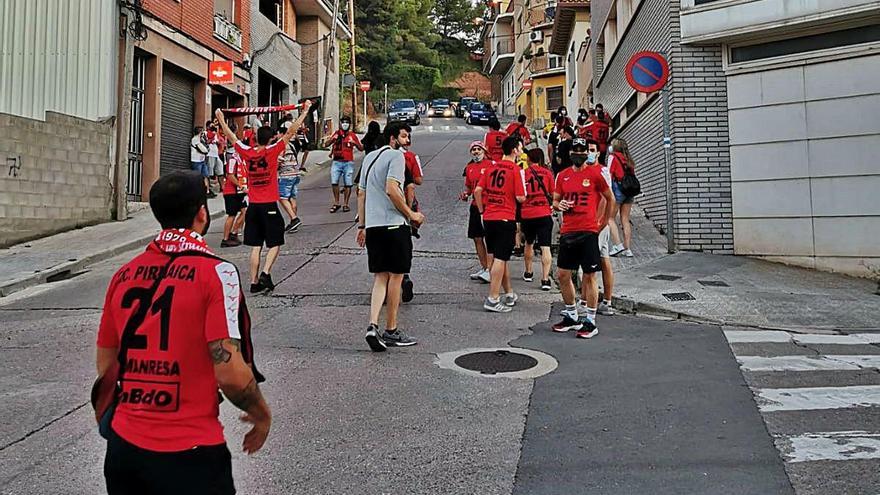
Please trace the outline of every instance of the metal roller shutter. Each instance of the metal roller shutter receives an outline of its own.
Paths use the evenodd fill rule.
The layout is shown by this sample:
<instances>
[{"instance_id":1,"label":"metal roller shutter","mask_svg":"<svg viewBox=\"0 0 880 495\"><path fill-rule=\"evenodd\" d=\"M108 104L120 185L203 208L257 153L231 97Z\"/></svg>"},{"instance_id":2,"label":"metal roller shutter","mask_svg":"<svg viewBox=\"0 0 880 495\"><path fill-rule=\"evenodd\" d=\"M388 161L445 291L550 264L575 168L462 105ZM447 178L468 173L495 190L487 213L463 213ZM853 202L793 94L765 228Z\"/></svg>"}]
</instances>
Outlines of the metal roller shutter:
<instances>
[{"instance_id":1,"label":"metal roller shutter","mask_svg":"<svg viewBox=\"0 0 880 495\"><path fill-rule=\"evenodd\" d=\"M163 68L161 135L160 166L160 174L163 175L176 170L190 170L190 144L194 119L194 109L195 105L193 80L188 77L184 71L166 63Z\"/></svg>"}]
</instances>

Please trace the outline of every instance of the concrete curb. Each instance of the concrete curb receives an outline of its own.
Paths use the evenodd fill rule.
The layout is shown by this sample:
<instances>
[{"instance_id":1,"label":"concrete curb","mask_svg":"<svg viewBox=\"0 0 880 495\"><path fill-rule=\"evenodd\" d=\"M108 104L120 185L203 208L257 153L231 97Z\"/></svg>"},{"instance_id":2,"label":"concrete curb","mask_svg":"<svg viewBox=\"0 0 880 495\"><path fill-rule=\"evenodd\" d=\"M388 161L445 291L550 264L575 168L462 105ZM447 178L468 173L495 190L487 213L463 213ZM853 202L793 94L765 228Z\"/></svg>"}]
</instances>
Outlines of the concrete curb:
<instances>
[{"instance_id":1,"label":"concrete curb","mask_svg":"<svg viewBox=\"0 0 880 495\"><path fill-rule=\"evenodd\" d=\"M0 297L4 297L27 288L48 283L52 278L62 279L67 275L81 271L91 265L143 246L155 237L157 233L152 233L103 249L78 260L59 264L44 270L37 271L31 275L6 282L0 283ZM225 216L225 210L220 210L211 215L212 221Z\"/></svg>"}]
</instances>

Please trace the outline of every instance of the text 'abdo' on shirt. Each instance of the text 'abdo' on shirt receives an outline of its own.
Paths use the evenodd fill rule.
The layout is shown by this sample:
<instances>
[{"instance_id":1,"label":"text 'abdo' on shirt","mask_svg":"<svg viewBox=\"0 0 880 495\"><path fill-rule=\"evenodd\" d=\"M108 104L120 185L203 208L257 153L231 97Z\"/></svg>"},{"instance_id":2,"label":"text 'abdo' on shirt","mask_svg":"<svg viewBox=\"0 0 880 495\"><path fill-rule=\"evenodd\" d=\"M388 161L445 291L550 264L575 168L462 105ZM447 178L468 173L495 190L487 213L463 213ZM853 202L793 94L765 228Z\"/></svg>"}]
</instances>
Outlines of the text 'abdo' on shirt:
<instances>
[{"instance_id":1,"label":"text 'abdo' on shirt","mask_svg":"<svg viewBox=\"0 0 880 495\"><path fill-rule=\"evenodd\" d=\"M483 189L482 202L484 207L483 220L505 220L512 221L516 219L516 196L526 196L523 170L512 161L502 160L487 168L481 177L478 184Z\"/></svg>"}]
</instances>

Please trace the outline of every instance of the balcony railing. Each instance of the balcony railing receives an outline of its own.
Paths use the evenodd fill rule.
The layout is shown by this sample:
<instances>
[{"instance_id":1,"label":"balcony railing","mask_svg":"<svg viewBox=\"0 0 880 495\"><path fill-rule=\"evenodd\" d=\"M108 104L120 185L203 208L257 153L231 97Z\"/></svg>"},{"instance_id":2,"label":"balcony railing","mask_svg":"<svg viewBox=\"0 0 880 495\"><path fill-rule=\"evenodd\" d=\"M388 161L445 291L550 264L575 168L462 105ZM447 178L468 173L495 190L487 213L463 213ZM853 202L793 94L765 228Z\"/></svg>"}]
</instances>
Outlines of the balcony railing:
<instances>
[{"instance_id":1,"label":"balcony railing","mask_svg":"<svg viewBox=\"0 0 880 495\"><path fill-rule=\"evenodd\" d=\"M242 47L242 32L240 28L234 24L222 14L215 14L214 19L214 35L228 44L240 51Z\"/></svg>"},{"instance_id":2,"label":"balcony railing","mask_svg":"<svg viewBox=\"0 0 880 495\"><path fill-rule=\"evenodd\" d=\"M530 65L530 69L532 73L538 73L553 70L564 69L564 61L562 57L554 56L541 55L532 57Z\"/></svg>"},{"instance_id":3,"label":"balcony railing","mask_svg":"<svg viewBox=\"0 0 880 495\"><path fill-rule=\"evenodd\" d=\"M495 52L496 56L507 55L513 53L515 49L515 45L514 40L510 39L506 40L500 40L496 42Z\"/></svg>"},{"instance_id":4,"label":"balcony railing","mask_svg":"<svg viewBox=\"0 0 880 495\"><path fill-rule=\"evenodd\" d=\"M536 7L529 10L528 17L528 23L530 27L534 27L546 24L552 24L554 21L556 10L555 4L554 6L540 7Z\"/></svg>"}]
</instances>

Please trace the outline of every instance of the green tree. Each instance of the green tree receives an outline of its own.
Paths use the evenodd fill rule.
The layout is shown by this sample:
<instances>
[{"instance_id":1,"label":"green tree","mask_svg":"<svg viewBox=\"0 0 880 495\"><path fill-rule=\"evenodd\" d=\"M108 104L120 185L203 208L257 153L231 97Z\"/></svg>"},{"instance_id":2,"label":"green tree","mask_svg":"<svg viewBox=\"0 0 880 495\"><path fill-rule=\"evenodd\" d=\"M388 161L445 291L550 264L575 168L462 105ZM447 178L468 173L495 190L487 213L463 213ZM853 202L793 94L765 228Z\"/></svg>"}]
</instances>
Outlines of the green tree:
<instances>
[{"instance_id":1,"label":"green tree","mask_svg":"<svg viewBox=\"0 0 880 495\"><path fill-rule=\"evenodd\" d=\"M455 38L462 39L472 48L476 47L479 27L474 23L474 19L481 16L482 8L474 5L468 0L434 0L434 5L431 11L431 18L436 26L439 33L444 39Z\"/></svg>"}]
</instances>

